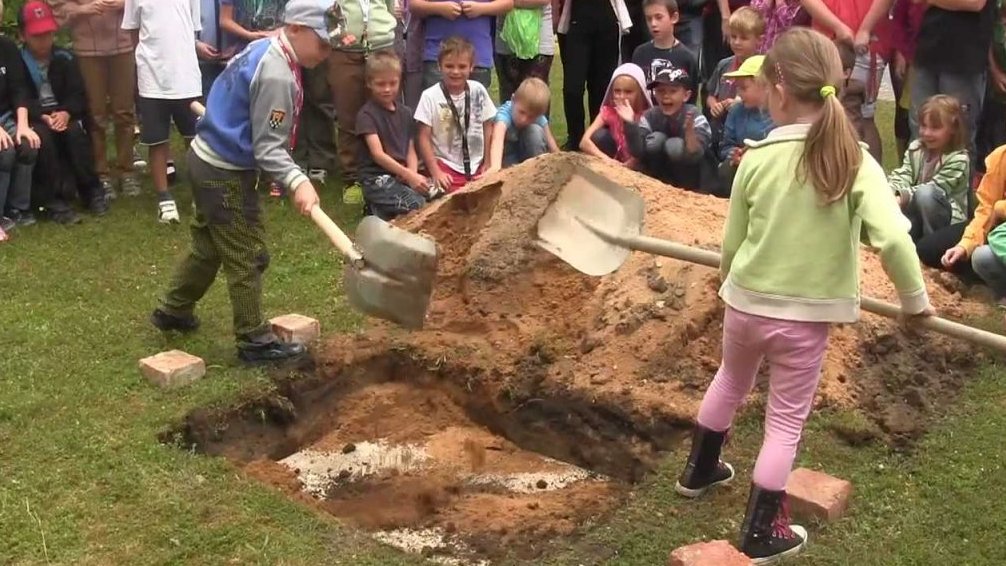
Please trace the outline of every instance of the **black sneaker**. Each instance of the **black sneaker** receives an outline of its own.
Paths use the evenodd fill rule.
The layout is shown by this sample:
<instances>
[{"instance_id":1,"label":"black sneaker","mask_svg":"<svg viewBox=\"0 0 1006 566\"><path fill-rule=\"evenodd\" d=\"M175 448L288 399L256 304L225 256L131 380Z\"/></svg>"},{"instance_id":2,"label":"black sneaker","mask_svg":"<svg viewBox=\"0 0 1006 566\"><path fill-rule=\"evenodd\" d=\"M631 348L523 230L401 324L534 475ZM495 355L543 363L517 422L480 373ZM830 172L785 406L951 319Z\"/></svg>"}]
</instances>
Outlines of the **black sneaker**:
<instances>
[{"instance_id":1,"label":"black sneaker","mask_svg":"<svg viewBox=\"0 0 1006 566\"><path fill-rule=\"evenodd\" d=\"M81 223L82 219L73 209L67 208L66 209L48 210L48 218L55 223L63 225L73 225Z\"/></svg>"},{"instance_id":2,"label":"black sneaker","mask_svg":"<svg viewBox=\"0 0 1006 566\"><path fill-rule=\"evenodd\" d=\"M16 222L12 219L8 217L4 216L0 216L0 230L6 232L10 232L14 230L17 226Z\"/></svg>"},{"instance_id":3,"label":"black sneaker","mask_svg":"<svg viewBox=\"0 0 1006 566\"><path fill-rule=\"evenodd\" d=\"M249 364L263 364L288 361L297 359L306 354L307 350L303 344L295 343L284 343L277 340L265 343L243 342L238 344L237 349L238 358L242 361Z\"/></svg>"},{"instance_id":4,"label":"black sneaker","mask_svg":"<svg viewBox=\"0 0 1006 566\"><path fill-rule=\"evenodd\" d=\"M185 317L180 317L169 314L157 307L150 316L150 323L160 330L166 332L170 331L189 332L197 330L200 325L198 318L191 314Z\"/></svg>"},{"instance_id":5,"label":"black sneaker","mask_svg":"<svg viewBox=\"0 0 1006 566\"><path fill-rule=\"evenodd\" d=\"M675 489L680 494L686 497L693 498L701 496L708 489L713 486L727 484L734 478L734 471L731 465L720 460L721 450L729 431L716 432L696 424L694 431L690 455L685 468L679 477Z\"/></svg>"},{"instance_id":6,"label":"black sneaker","mask_svg":"<svg viewBox=\"0 0 1006 566\"><path fill-rule=\"evenodd\" d=\"M771 564L783 558L797 554L802 550L808 538L806 530L800 526L790 524L786 491L771 491L752 484L748 506L740 536L740 550L751 559L754 564Z\"/></svg>"},{"instance_id":7,"label":"black sneaker","mask_svg":"<svg viewBox=\"0 0 1006 566\"><path fill-rule=\"evenodd\" d=\"M104 194L103 194L92 199L88 206L89 212L95 216L103 216L107 214L109 210L108 200Z\"/></svg>"},{"instance_id":8,"label":"black sneaker","mask_svg":"<svg viewBox=\"0 0 1006 566\"><path fill-rule=\"evenodd\" d=\"M9 212L8 217L15 222L16 226L21 227L25 227L33 225L37 223L36 217L29 211L23 211L14 209Z\"/></svg>"}]
</instances>

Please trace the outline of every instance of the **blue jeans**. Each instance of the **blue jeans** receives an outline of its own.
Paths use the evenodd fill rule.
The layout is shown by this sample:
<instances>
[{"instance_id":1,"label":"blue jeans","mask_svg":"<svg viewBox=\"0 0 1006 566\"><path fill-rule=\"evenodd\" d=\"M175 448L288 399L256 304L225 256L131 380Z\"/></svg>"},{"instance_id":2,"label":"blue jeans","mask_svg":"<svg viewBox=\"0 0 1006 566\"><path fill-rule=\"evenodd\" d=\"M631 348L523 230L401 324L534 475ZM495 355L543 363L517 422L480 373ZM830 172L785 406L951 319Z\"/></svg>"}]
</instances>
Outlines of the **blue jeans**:
<instances>
[{"instance_id":1,"label":"blue jeans","mask_svg":"<svg viewBox=\"0 0 1006 566\"><path fill-rule=\"evenodd\" d=\"M33 172L38 154L38 150L32 149L26 144L22 144L15 147L0 151L0 214L16 210L24 213L31 209L31 192ZM16 125L12 119L6 118L2 120L2 126L12 138L16 136Z\"/></svg>"},{"instance_id":2,"label":"blue jeans","mask_svg":"<svg viewBox=\"0 0 1006 566\"><path fill-rule=\"evenodd\" d=\"M504 145L503 160L503 166L507 167L518 164L548 152L547 139L545 129L537 124L530 124L522 130L511 128L507 131Z\"/></svg>"},{"instance_id":3,"label":"blue jeans","mask_svg":"<svg viewBox=\"0 0 1006 566\"><path fill-rule=\"evenodd\" d=\"M440 82L442 78L438 63L434 61L426 61L423 64L422 89L424 90ZM475 67L472 71L470 79L479 82L489 90L492 80L492 73L490 68L484 67Z\"/></svg>"},{"instance_id":4,"label":"blue jeans","mask_svg":"<svg viewBox=\"0 0 1006 566\"><path fill-rule=\"evenodd\" d=\"M912 69L912 81L910 86L911 110L909 117L912 137L917 138L919 133L918 113L922 105L932 96L943 93L957 98L962 106L969 135L969 147L971 151L973 166L975 161L975 141L986 89L986 74L982 73L976 75L936 72L927 69L921 65L914 65Z\"/></svg>"},{"instance_id":5,"label":"blue jeans","mask_svg":"<svg viewBox=\"0 0 1006 566\"><path fill-rule=\"evenodd\" d=\"M912 222L911 234L916 241L950 225L952 218L952 209L951 204L944 192L932 184L926 184L917 187L904 211L905 216Z\"/></svg>"},{"instance_id":6,"label":"blue jeans","mask_svg":"<svg viewBox=\"0 0 1006 566\"><path fill-rule=\"evenodd\" d=\"M407 185L390 175L381 175L377 176L365 176L361 183L365 201L369 207L372 214L384 220L390 220L398 216L423 207L427 202L425 198Z\"/></svg>"},{"instance_id":7,"label":"blue jeans","mask_svg":"<svg viewBox=\"0 0 1006 566\"><path fill-rule=\"evenodd\" d=\"M997 299L1006 298L1006 265L992 250L987 244L979 247L973 252L971 260L972 268L993 291Z\"/></svg>"}]
</instances>

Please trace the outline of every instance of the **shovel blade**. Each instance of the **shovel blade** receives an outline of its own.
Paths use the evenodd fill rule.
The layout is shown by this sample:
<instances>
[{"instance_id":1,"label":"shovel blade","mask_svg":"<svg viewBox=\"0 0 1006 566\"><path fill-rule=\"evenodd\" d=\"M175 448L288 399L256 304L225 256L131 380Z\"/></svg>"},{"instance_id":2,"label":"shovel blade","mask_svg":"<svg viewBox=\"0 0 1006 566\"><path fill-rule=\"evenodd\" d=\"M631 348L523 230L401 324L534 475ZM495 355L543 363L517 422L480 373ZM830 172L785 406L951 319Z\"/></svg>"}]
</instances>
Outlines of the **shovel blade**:
<instances>
[{"instance_id":1,"label":"shovel blade","mask_svg":"<svg viewBox=\"0 0 1006 566\"><path fill-rule=\"evenodd\" d=\"M598 235L604 233L622 237L638 236L642 231L645 203L640 195L623 187L585 167L578 166L566 184L546 210L537 226L537 245L555 255L579 271L592 276L608 275L618 269L628 258L631 250Z\"/></svg>"},{"instance_id":2,"label":"shovel blade","mask_svg":"<svg viewBox=\"0 0 1006 566\"><path fill-rule=\"evenodd\" d=\"M368 216L361 221L356 232L355 244L363 256L366 264L362 269L347 265L344 274L344 286L350 303L357 309L369 315L391 321L409 329L422 328L431 297L437 269L437 254L435 242L429 238L400 229L374 216Z\"/></svg>"}]
</instances>

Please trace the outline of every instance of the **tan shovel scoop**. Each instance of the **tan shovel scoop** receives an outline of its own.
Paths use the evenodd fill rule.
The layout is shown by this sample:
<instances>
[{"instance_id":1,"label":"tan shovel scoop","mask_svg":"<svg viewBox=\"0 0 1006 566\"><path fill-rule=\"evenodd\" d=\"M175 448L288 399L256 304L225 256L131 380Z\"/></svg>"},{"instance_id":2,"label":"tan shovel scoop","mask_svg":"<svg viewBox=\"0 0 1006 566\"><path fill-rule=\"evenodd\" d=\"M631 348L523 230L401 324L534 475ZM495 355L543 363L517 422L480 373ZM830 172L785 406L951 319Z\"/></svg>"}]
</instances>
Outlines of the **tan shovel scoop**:
<instances>
[{"instance_id":1,"label":"tan shovel scoop","mask_svg":"<svg viewBox=\"0 0 1006 566\"><path fill-rule=\"evenodd\" d=\"M555 200L546 210L537 227L538 245L585 274L596 276L606 275L618 269L627 259L631 251L639 251L719 269L720 255L716 252L691 247L681 244L642 235L642 231L645 203L640 195L615 183L584 167L578 167ZM1006 337L951 321L935 316L922 318L919 322L920 327L1006 353ZM902 313L898 306L868 297L860 297L863 310L896 320Z\"/></svg>"},{"instance_id":2,"label":"tan shovel scoop","mask_svg":"<svg viewBox=\"0 0 1006 566\"><path fill-rule=\"evenodd\" d=\"M374 216L365 217L358 225L355 244L320 207L316 206L310 212L311 218L349 262L343 272L343 282L350 305L367 315L388 320L410 329L422 328L431 297L437 269L437 256L436 243L431 239L399 229ZM193 102L190 108L200 117L206 110L199 102Z\"/></svg>"}]
</instances>

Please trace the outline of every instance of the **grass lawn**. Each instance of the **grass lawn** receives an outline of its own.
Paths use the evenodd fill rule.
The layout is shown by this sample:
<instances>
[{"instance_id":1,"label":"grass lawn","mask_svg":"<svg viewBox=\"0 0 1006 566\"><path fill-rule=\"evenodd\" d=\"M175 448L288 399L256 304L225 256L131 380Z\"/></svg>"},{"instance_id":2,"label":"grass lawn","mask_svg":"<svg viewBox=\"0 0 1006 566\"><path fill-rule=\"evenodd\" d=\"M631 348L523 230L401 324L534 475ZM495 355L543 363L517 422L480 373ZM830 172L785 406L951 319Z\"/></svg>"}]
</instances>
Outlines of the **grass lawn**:
<instances>
[{"instance_id":1,"label":"grass lawn","mask_svg":"<svg viewBox=\"0 0 1006 566\"><path fill-rule=\"evenodd\" d=\"M144 564L177 563L418 564L423 560L387 549L235 472L225 461L197 456L159 445L155 436L195 407L227 403L270 387L264 374L236 366L225 286L217 283L199 309L204 328L194 336L167 340L145 321L176 260L188 245L187 228L157 225L152 194L143 197L116 201L110 215L72 228L44 224L17 232L15 241L0 246L0 300L5 314L0 329L0 564ZM828 421L840 415L818 414L813 418L799 462L854 481L857 493L850 516L836 524L811 530L812 544L801 564L1000 564L1006 561L1004 463L1006 459L1006 386L996 365L974 374L962 396L912 453L899 454L877 445L852 450L825 431ZM608 524L593 527L549 560L549 564L662 564L673 547L700 538L734 537L759 436L759 411L747 410L729 452L741 476L735 486L700 502L684 502L672 495L673 480L684 453L670 454L660 472L651 476ZM265 306L269 315L300 311L318 317L327 332L354 330L361 321L347 306L339 287L340 258L311 223L295 214L286 200L265 203L273 262L266 279ZM209 365L209 377L180 391L163 392L142 381L136 367L137 359L174 346L203 357ZM352 226L359 214L343 209L333 182L322 194L323 205L344 225ZM559 141L565 139L560 96L551 112ZM176 189L185 221L189 218L189 193L185 186ZM882 107L880 123L890 123L890 106ZM888 144L887 164L894 162L893 144Z\"/></svg>"}]
</instances>

